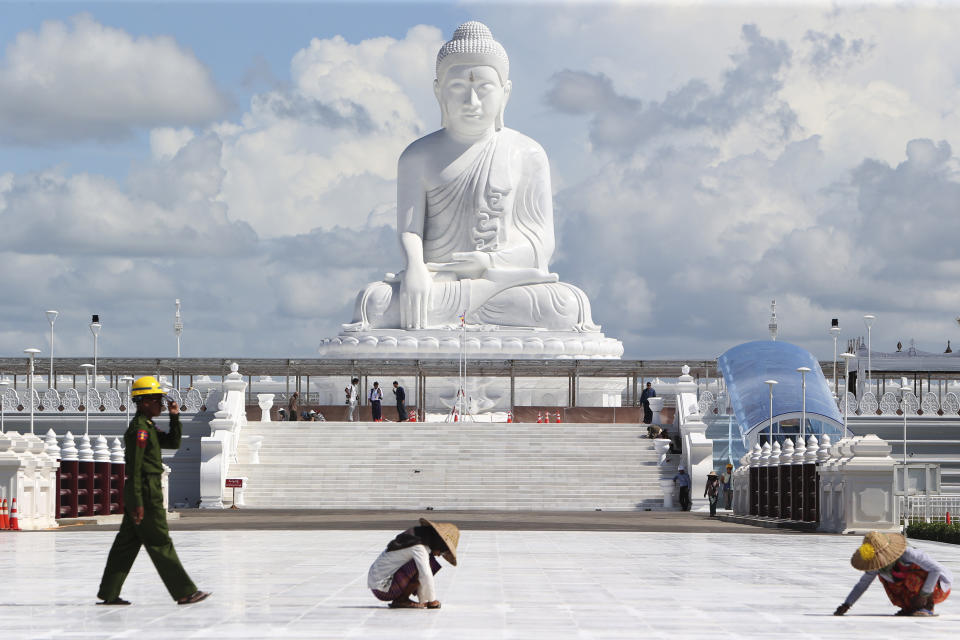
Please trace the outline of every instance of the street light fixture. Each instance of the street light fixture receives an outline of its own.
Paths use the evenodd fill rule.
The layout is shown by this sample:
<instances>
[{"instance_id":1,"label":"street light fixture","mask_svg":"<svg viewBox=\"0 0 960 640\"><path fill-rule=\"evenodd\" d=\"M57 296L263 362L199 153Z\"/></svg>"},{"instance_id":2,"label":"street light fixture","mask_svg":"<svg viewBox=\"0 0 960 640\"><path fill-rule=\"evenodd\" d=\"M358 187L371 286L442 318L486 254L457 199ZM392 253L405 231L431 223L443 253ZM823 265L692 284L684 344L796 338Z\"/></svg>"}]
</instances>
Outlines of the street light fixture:
<instances>
[{"instance_id":1,"label":"street light fixture","mask_svg":"<svg viewBox=\"0 0 960 640\"><path fill-rule=\"evenodd\" d=\"M34 401L34 357L42 351L40 349L32 348L28 348L23 351L28 354L29 358L28 377L29 375L29 388L30 418L30 432L32 436L34 433L35 404Z\"/></svg>"},{"instance_id":2,"label":"street light fixture","mask_svg":"<svg viewBox=\"0 0 960 640\"><path fill-rule=\"evenodd\" d=\"M802 443L806 444L805 432L806 416L806 411L805 407L806 401L806 392L805 375L812 370L808 367L803 366L796 369L801 373L802 385L802 417L800 434Z\"/></svg>"},{"instance_id":3,"label":"street light fixture","mask_svg":"<svg viewBox=\"0 0 960 640\"><path fill-rule=\"evenodd\" d=\"M5 405L4 401L6 389L11 383L4 379L0 381L0 434L5 433Z\"/></svg>"},{"instance_id":4,"label":"street light fixture","mask_svg":"<svg viewBox=\"0 0 960 640\"><path fill-rule=\"evenodd\" d=\"M176 308L174 330L177 342L177 358L181 358L181 335L183 331L183 325L181 317L181 303L180 299L176 299L175 302Z\"/></svg>"},{"instance_id":5,"label":"street light fixture","mask_svg":"<svg viewBox=\"0 0 960 640\"><path fill-rule=\"evenodd\" d=\"M94 348L93 352L94 358L93 365L93 380L94 388L97 389L97 370L98 348L98 337L102 326L99 320L99 314L92 314L92 320L89 326L94 339Z\"/></svg>"},{"instance_id":6,"label":"street light fixture","mask_svg":"<svg viewBox=\"0 0 960 640\"><path fill-rule=\"evenodd\" d=\"M852 353L847 352L839 355L845 360L845 376L844 397L844 410L843 433L843 437L846 438L848 429L849 397L849 368L850 360L856 357L856 355Z\"/></svg>"},{"instance_id":7,"label":"street light fixture","mask_svg":"<svg viewBox=\"0 0 960 640\"><path fill-rule=\"evenodd\" d=\"M766 380L765 382L769 387L769 411L770 409L769 418L770 422L769 424L770 432L770 436L769 441L771 448L773 445L773 387L779 383L775 380Z\"/></svg>"},{"instance_id":8,"label":"street light fixture","mask_svg":"<svg viewBox=\"0 0 960 640\"><path fill-rule=\"evenodd\" d=\"M56 382L54 374L54 324L59 314L58 310L48 310L45 312L50 326L50 368L48 386L50 388L56 388Z\"/></svg>"},{"instance_id":9,"label":"street light fixture","mask_svg":"<svg viewBox=\"0 0 960 640\"><path fill-rule=\"evenodd\" d=\"M831 322L830 332L833 337L834 354L833 361L833 378L834 394L838 396L837 363L838 337L841 332L841 329L839 325L838 319L834 318Z\"/></svg>"},{"instance_id":10,"label":"street light fixture","mask_svg":"<svg viewBox=\"0 0 960 640\"><path fill-rule=\"evenodd\" d=\"M89 393L90 389L90 371L92 368L95 372L95 365L86 363L80 365L84 369L85 379L85 400L84 404L85 412L85 434L89 436L89 417L90 395Z\"/></svg>"},{"instance_id":11,"label":"street light fixture","mask_svg":"<svg viewBox=\"0 0 960 640\"><path fill-rule=\"evenodd\" d=\"M865 324L867 328L868 336L868 356L867 379L868 386L867 387L867 391L872 391L872 348L871 335L872 325L877 316L872 314L868 314L863 316Z\"/></svg>"},{"instance_id":12,"label":"street light fixture","mask_svg":"<svg viewBox=\"0 0 960 640\"><path fill-rule=\"evenodd\" d=\"M901 377L901 394L903 418L903 481L904 496L907 492L908 471L907 473L907 397L906 393L913 390L908 384L906 377Z\"/></svg>"},{"instance_id":13,"label":"street light fixture","mask_svg":"<svg viewBox=\"0 0 960 640\"><path fill-rule=\"evenodd\" d=\"M125 403L126 411L126 415L128 424L130 420L130 406L132 402L131 391L131 386L134 379L132 376L127 375L120 378L120 382L125 382L127 387L127 398Z\"/></svg>"}]
</instances>

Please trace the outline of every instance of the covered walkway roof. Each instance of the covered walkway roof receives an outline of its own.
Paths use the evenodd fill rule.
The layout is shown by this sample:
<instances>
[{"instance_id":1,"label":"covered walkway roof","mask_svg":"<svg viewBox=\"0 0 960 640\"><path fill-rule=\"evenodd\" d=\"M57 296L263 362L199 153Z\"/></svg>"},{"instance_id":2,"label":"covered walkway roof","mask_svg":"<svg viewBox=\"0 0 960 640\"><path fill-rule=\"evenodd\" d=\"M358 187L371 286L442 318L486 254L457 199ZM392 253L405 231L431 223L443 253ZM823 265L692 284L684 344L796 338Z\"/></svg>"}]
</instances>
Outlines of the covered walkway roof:
<instances>
[{"instance_id":1,"label":"covered walkway roof","mask_svg":"<svg viewBox=\"0 0 960 640\"><path fill-rule=\"evenodd\" d=\"M842 418L817 360L807 351L795 345L780 341L755 341L742 344L729 350L718 358L718 365L729 392L730 401L738 422L744 432L769 424L770 409L768 379L777 380L773 395L773 410L774 422L780 417L799 415L803 407L802 378L797 369L804 366L812 370L806 374L806 411L809 418L818 418L842 424Z\"/></svg>"}]
</instances>

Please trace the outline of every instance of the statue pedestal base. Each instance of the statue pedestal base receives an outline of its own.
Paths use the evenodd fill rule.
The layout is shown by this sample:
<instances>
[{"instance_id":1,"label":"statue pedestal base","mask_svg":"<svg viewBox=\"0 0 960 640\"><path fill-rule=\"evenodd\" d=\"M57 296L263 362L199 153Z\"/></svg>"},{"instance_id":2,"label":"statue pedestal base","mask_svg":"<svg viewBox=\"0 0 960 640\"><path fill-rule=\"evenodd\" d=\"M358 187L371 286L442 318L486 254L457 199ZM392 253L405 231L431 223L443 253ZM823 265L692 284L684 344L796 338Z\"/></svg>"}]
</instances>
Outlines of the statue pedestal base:
<instances>
[{"instance_id":1,"label":"statue pedestal base","mask_svg":"<svg viewBox=\"0 0 960 640\"><path fill-rule=\"evenodd\" d=\"M608 338L601 332L549 331L536 329L476 328L466 327L466 354L468 359L618 359L623 355L623 345L619 340ZM325 339L320 343L319 352L320 357L351 359L357 358L440 359L457 359L462 351L462 330L453 328L447 329L412 330L388 329L352 332L345 332L334 338Z\"/></svg>"}]
</instances>

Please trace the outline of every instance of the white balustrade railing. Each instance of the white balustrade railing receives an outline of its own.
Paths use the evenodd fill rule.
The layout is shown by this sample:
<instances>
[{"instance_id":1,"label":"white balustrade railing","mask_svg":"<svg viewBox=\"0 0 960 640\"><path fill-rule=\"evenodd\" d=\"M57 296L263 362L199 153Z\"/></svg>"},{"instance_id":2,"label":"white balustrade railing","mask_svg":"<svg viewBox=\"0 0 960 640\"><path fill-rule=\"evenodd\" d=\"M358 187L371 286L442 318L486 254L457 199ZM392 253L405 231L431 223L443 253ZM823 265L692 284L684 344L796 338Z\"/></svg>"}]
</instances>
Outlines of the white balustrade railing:
<instances>
[{"instance_id":1,"label":"white balustrade railing","mask_svg":"<svg viewBox=\"0 0 960 640\"><path fill-rule=\"evenodd\" d=\"M101 391L91 388L88 392L70 388L61 392L54 389L47 389L41 396L35 389L33 393L35 415L84 413L88 396L90 413L105 414L114 414L125 413L127 409L126 390L111 388ZM167 395L178 402L183 413L197 413L207 406L206 400L214 396L219 395L219 391L209 390L205 397L195 388L183 393L177 390L170 390ZM4 413L9 416L26 415L30 413L29 390L15 390L8 387L0 396Z\"/></svg>"}]
</instances>

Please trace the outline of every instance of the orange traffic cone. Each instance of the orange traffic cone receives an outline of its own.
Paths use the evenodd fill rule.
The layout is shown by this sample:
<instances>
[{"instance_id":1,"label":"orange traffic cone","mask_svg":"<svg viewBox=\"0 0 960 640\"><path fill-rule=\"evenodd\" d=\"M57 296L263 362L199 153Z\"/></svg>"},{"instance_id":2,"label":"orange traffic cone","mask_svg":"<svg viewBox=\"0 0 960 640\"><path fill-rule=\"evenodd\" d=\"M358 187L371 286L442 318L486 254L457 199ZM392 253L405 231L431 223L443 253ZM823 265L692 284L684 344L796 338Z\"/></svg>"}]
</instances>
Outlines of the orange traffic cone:
<instances>
[{"instance_id":1,"label":"orange traffic cone","mask_svg":"<svg viewBox=\"0 0 960 640\"><path fill-rule=\"evenodd\" d=\"M949 511L947 511L946 514L946 524L949 525L951 524L951 516Z\"/></svg>"},{"instance_id":2,"label":"orange traffic cone","mask_svg":"<svg viewBox=\"0 0 960 640\"><path fill-rule=\"evenodd\" d=\"M538 412L538 417L537 422L538 424L543 423L543 417L542 412Z\"/></svg>"},{"instance_id":3,"label":"orange traffic cone","mask_svg":"<svg viewBox=\"0 0 960 640\"><path fill-rule=\"evenodd\" d=\"M408 421L411 422L416 422L417 420L416 411L414 410L409 410L408 413Z\"/></svg>"},{"instance_id":4,"label":"orange traffic cone","mask_svg":"<svg viewBox=\"0 0 960 640\"><path fill-rule=\"evenodd\" d=\"M17 503L17 499L13 497L12 508L11 506L9 529L15 531L19 531L20 529L18 519Z\"/></svg>"},{"instance_id":5,"label":"orange traffic cone","mask_svg":"<svg viewBox=\"0 0 960 640\"><path fill-rule=\"evenodd\" d=\"M2 504L0 504L0 530L6 530L9 528L9 524L7 500L3 498Z\"/></svg>"},{"instance_id":6,"label":"orange traffic cone","mask_svg":"<svg viewBox=\"0 0 960 640\"><path fill-rule=\"evenodd\" d=\"M458 422L459 420L459 415L458 411L454 410L454 422Z\"/></svg>"},{"instance_id":7,"label":"orange traffic cone","mask_svg":"<svg viewBox=\"0 0 960 640\"><path fill-rule=\"evenodd\" d=\"M507 415L507 423L512 423L513 421L513 416L512 412L508 412Z\"/></svg>"},{"instance_id":8,"label":"orange traffic cone","mask_svg":"<svg viewBox=\"0 0 960 640\"><path fill-rule=\"evenodd\" d=\"M555 423L556 422L557 424L561 423L560 412L558 411L557 410L555 418L556 417Z\"/></svg>"},{"instance_id":9,"label":"orange traffic cone","mask_svg":"<svg viewBox=\"0 0 960 640\"><path fill-rule=\"evenodd\" d=\"M544 412L544 423L550 424L550 416L549 411L545 411L547 412Z\"/></svg>"}]
</instances>

